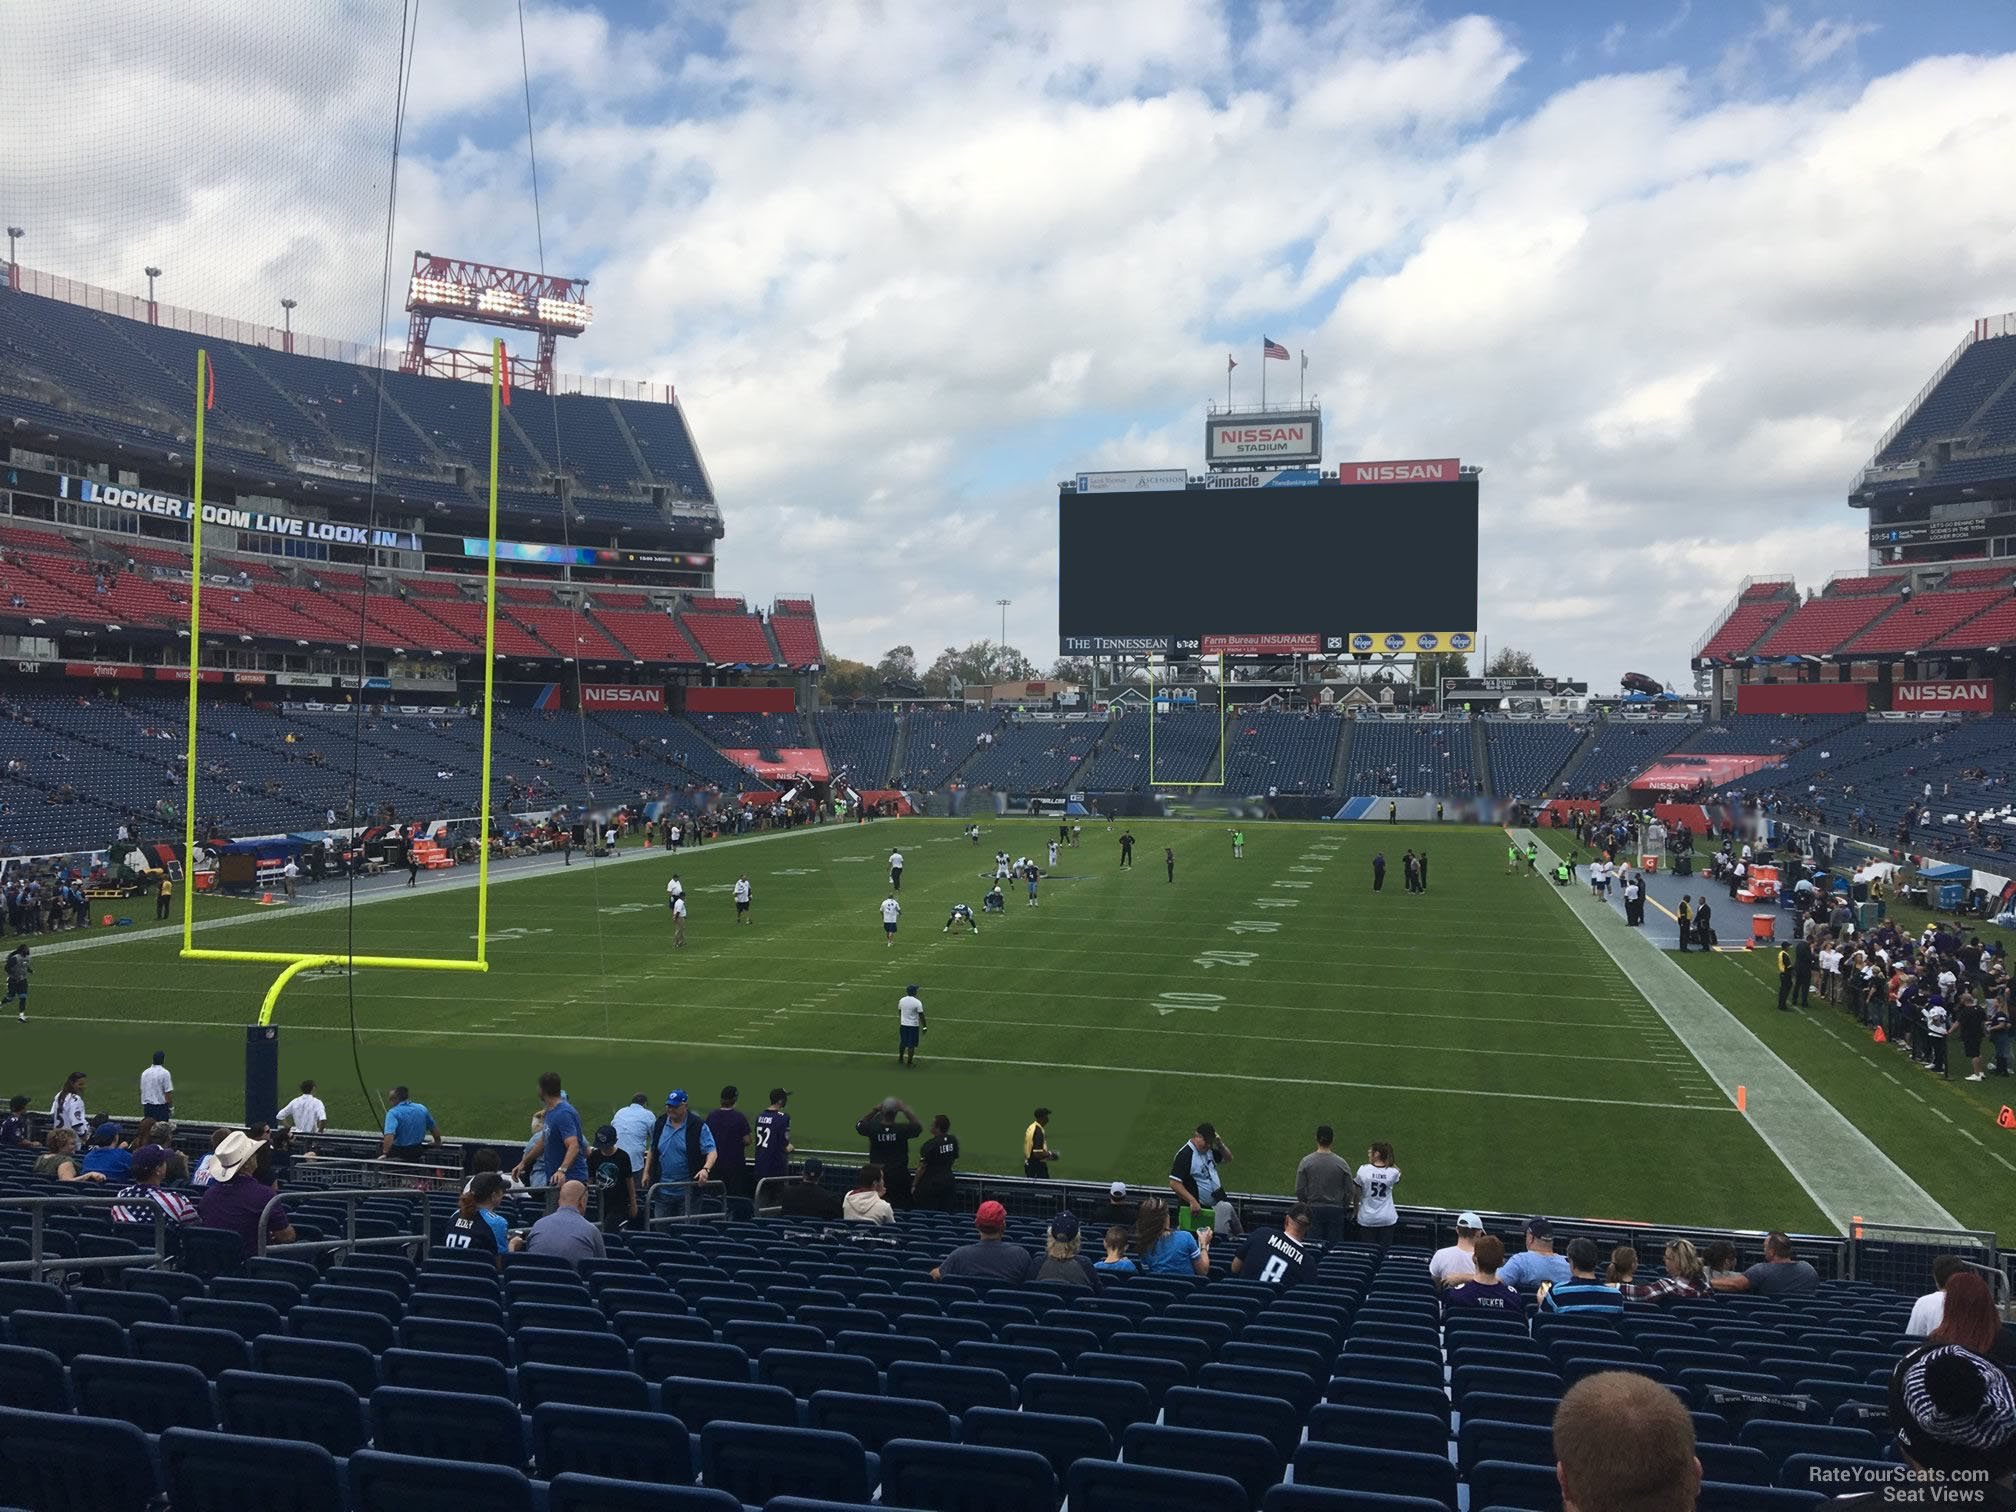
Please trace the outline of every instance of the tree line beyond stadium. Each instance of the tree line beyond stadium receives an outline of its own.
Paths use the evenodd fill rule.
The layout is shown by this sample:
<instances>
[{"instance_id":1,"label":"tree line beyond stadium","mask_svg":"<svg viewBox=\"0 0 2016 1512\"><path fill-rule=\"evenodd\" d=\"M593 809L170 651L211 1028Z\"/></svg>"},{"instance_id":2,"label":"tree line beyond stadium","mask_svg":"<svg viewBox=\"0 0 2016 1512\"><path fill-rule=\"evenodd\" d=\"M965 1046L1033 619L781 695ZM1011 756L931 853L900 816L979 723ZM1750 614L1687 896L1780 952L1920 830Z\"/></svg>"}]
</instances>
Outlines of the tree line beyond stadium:
<instances>
[{"instance_id":1,"label":"tree line beyond stadium","mask_svg":"<svg viewBox=\"0 0 2016 1512\"><path fill-rule=\"evenodd\" d=\"M1344 484L1330 477L1301 486L1232 493L1199 485L1139 492L1097 492L1063 484L1059 499L1059 635L1067 654L1127 651L1169 654L1406 653L1471 649L1477 617L1478 479L1473 473L1444 481Z\"/></svg>"}]
</instances>

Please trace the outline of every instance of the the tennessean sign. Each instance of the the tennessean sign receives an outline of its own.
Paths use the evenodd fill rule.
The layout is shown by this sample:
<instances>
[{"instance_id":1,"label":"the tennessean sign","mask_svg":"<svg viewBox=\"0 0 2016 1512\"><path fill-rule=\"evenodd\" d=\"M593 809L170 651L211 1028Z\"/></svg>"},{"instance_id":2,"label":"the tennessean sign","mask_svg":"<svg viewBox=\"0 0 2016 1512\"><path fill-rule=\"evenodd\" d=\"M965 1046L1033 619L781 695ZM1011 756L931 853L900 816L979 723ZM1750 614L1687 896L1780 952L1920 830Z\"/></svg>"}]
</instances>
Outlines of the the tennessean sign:
<instances>
[{"instance_id":1,"label":"the tennessean sign","mask_svg":"<svg viewBox=\"0 0 2016 1512\"><path fill-rule=\"evenodd\" d=\"M335 545L418 551L421 547L420 538L412 532L363 526L225 505L205 503L202 514L203 524L269 535ZM154 490L115 485L65 475L59 479L60 497L86 504L187 522L196 518L193 500Z\"/></svg>"}]
</instances>

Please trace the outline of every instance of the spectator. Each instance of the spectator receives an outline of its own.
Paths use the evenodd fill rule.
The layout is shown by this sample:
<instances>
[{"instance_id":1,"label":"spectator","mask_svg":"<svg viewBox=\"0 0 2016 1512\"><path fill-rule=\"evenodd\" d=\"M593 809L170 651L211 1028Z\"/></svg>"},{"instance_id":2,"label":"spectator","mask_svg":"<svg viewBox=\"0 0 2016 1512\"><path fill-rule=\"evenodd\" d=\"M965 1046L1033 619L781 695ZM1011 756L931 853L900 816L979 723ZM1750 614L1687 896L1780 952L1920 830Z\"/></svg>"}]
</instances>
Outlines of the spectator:
<instances>
[{"instance_id":1,"label":"spectator","mask_svg":"<svg viewBox=\"0 0 2016 1512\"><path fill-rule=\"evenodd\" d=\"M501 1270L504 1255L511 1247L508 1227L498 1210L508 1189L505 1178L492 1169L472 1176L458 1196L456 1215L450 1220L441 1242L443 1250L457 1257L489 1256Z\"/></svg>"},{"instance_id":2,"label":"spectator","mask_svg":"<svg viewBox=\"0 0 2016 1512\"><path fill-rule=\"evenodd\" d=\"M1058 1152L1048 1146L1047 1125L1052 1111L1045 1106L1033 1110L1032 1120L1025 1131L1023 1150L1025 1166L1024 1175L1030 1179L1040 1179L1046 1176L1049 1163L1058 1158Z\"/></svg>"},{"instance_id":3,"label":"spectator","mask_svg":"<svg viewBox=\"0 0 2016 1512\"><path fill-rule=\"evenodd\" d=\"M628 1157L635 1177L641 1177L646 1168L655 1120L650 1108L648 1095L641 1091L613 1114L609 1122L617 1130L619 1146Z\"/></svg>"},{"instance_id":4,"label":"spectator","mask_svg":"<svg viewBox=\"0 0 2016 1512\"><path fill-rule=\"evenodd\" d=\"M1232 1160L1232 1154L1209 1121L1198 1124L1192 1136L1178 1149L1172 1161L1168 1183L1177 1198L1185 1204L1184 1224L1193 1229L1200 1226L1233 1234L1240 1233L1237 1212L1227 1198L1217 1167Z\"/></svg>"},{"instance_id":5,"label":"spectator","mask_svg":"<svg viewBox=\"0 0 2016 1512\"><path fill-rule=\"evenodd\" d=\"M34 1174L68 1182L83 1180L104 1181L102 1174L87 1175L80 1171L75 1161L76 1135L67 1128L52 1128L46 1138L46 1153L36 1158L32 1168Z\"/></svg>"},{"instance_id":6,"label":"spectator","mask_svg":"<svg viewBox=\"0 0 2016 1512\"><path fill-rule=\"evenodd\" d=\"M1359 1198L1357 1221L1360 1237L1370 1242L1382 1253L1389 1248L1397 1231L1398 1215L1392 1194L1402 1174L1394 1164L1394 1152L1390 1142L1378 1141L1369 1146L1366 1164L1360 1166L1353 1176L1353 1183Z\"/></svg>"},{"instance_id":7,"label":"spectator","mask_svg":"<svg viewBox=\"0 0 2016 1512\"><path fill-rule=\"evenodd\" d=\"M1942 1255L1935 1259L1932 1266L1934 1290L1918 1298L1914 1304L1905 1332L1913 1337L1929 1337L1938 1329L1944 1318L1946 1283L1965 1269L1965 1262L1955 1255Z\"/></svg>"},{"instance_id":8,"label":"spectator","mask_svg":"<svg viewBox=\"0 0 2016 1512\"><path fill-rule=\"evenodd\" d=\"M1945 1302L1941 1323L1930 1336L1934 1344L1956 1345L1990 1361L2006 1372L2016 1367L2016 1341L2003 1326L1986 1281L1971 1271L1958 1271L1944 1284Z\"/></svg>"},{"instance_id":9,"label":"spectator","mask_svg":"<svg viewBox=\"0 0 2016 1512\"><path fill-rule=\"evenodd\" d=\"M597 1195L600 1219L605 1233L617 1231L634 1220L638 1213L635 1173L628 1154L621 1146L617 1129L612 1125L604 1125L596 1131L594 1148L588 1160L590 1182Z\"/></svg>"},{"instance_id":10,"label":"spectator","mask_svg":"<svg viewBox=\"0 0 2016 1512\"><path fill-rule=\"evenodd\" d=\"M884 1174L879 1166L865 1165L858 1172L856 1184L842 1200L842 1217L847 1220L884 1225L894 1223L894 1212L885 1195L886 1189Z\"/></svg>"},{"instance_id":11,"label":"spectator","mask_svg":"<svg viewBox=\"0 0 2016 1512\"><path fill-rule=\"evenodd\" d=\"M560 1184L555 1208L533 1224L528 1234L514 1245L527 1253L561 1259L577 1269L582 1261L607 1259L607 1252L602 1232L585 1217L588 1190L584 1182L569 1179Z\"/></svg>"},{"instance_id":12,"label":"spectator","mask_svg":"<svg viewBox=\"0 0 2016 1512\"><path fill-rule=\"evenodd\" d=\"M954 1167L960 1155L959 1140L952 1134L949 1117L942 1113L934 1116L930 1133L921 1147L912 1196L912 1207L950 1211L954 1192Z\"/></svg>"},{"instance_id":13,"label":"spectator","mask_svg":"<svg viewBox=\"0 0 2016 1512\"><path fill-rule=\"evenodd\" d=\"M718 1151L713 1138L704 1121L690 1117L689 1097L683 1089L675 1089L667 1095L665 1112L655 1125L646 1171L646 1189L654 1213L669 1211L676 1207L691 1211L691 1194L710 1179Z\"/></svg>"},{"instance_id":14,"label":"spectator","mask_svg":"<svg viewBox=\"0 0 2016 1512\"><path fill-rule=\"evenodd\" d=\"M1702 1473L1695 1452L1694 1425L1684 1403L1665 1385L1636 1374L1604 1371L1583 1378L1564 1395L1553 1417L1553 1439L1564 1512L1693 1512Z\"/></svg>"},{"instance_id":15,"label":"spectator","mask_svg":"<svg viewBox=\"0 0 2016 1512\"><path fill-rule=\"evenodd\" d=\"M1706 1278L1712 1290L1717 1279L1735 1274L1736 1253L1733 1245L1727 1241L1718 1240L1711 1244L1701 1255Z\"/></svg>"},{"instance_id":16,"label":"spectator","mask_svg":"<svg viewBox=\"0 0 2016 1512\"><path fill-rule=\"evenodd\" d=\"M30 1119L28 1114L29 1100L26 1095L17 1095L11 1098L8 1111L5 1117L0 1119L0 1148L17 1148L29 1146L30 1141Z\"/></svg>"},{"instance_id":17,"label":"spectator","mask_svg":"<svg viewBox=\"0 0 2016 1512\"><path fill-rule=\"evenodd\" d=\"M262 1225L267 1243L292 1243L296 1235L284 1206L274 1201L274 1190L259 1180L253 1167L264 1144L241 1132L232 1130L214 1147L210 1179L197 1202L199 1220L204 1226L231 1230L239 1236L245 1257L258 1254Z\"/></svg>"},{"instance_id":18,"label":"spectator","mask_svg":"<svg viewBox=\"0 0 2016 1512\"><path fill-rule=\"evenodd\" d=\"M1459 1214L1456 1223L1456 1243L1436 1250L1427 1263L1431 1278L1439 1288L1450 1284L1458 1278L1474 1273L1473 1251L1476 1238L1482 1231L1481 1221L1474 1211L1467 1210Z\"/></svg>"},{"instance_id":19,"label":"spectator","mask_svg":"<svg viewBox=\"0 0 2016 1512\"><path fill-rule=\"evenodd\" d=\"M1171 1230L1168 1204L1160 1198L1147 1198L1140 1204L1135 1231L1135 1249L1140 1269L1152 1273L1204 1276L1209 1274L1209 1247L1213 1231L1209 1227L1196 1231Z\"/></svg>"},{"instance_id":20,"label":"spectator","mask_svg":"<svg viewBox=\"0 0 2016 1512\"><path fill-rule=\"evenodd\" d=\"M747 1197L753 1189L748 1159L753 1133L748 1118L735 1107L740 1095L737 1086L730 1085L722 1087L719 1106L709 1114L706 1121L716 1147L716 1174L730 1196Z\"/></svg>"},{"instance_id":21,"label":"spectator","mask_svg":"<svg viewBox=\"0 0 2016 1512\"><path fill-rule=\"evenodd\" d=\"M213 1129L210 1138L210 1151L202 1157L190 1179L190 1184L199 1188L207 1186L213 1178L215 1166L215 1151L232 1131L226 1127L220 1126Z\"/></svg>"},{"instance_id":22,"label":"spectator","mask_svg":"<svg viewBox=\"0 0 2016 1512\"><path fill-rule=\"evenodd\" d=\"M121 1203L110 1210L114 1226L124 1224L153 1226L156 1211L165 1216L171 1229L192 1223L198 1219L197 1207L180 1193L163 1187L163 1182L168 1166L168 1151L159 1145L146 1145L133 1153L129 1183L116 1194Z\"/></svg>"},{"instance_id":23,"label":"spectator","mask_svg":"<svg viewBox=\"0 0 2016 1512\"><path fill-rule=\"evenodd\" d=\"M1764 1243L1764 1261L1749 1267L1741 1273L1711 1278L1711 1283L1717 1291L1755 1292L1767 1296L1808 1295L1818 1290L1819 1279L1814 1267L1808 1262L1797 1258L1788 1235L1774 1230L1766 1236Z\"/></svg>"},{"instance_id":24,"label":"spectator","mask_svg":"<svg viewBox=\"0 0 2016 1512\"><path fill-rule=\"evenodd\" d=\"M80 1071L70 1073L58 1094L53 1099L49 1112L54 1124L71 1131L80 1146L91 1137L91 1127L84 1100L88 1074Z\"/></svg>"},{"instance_id":25,"label":"spectator","mask_svg":"<svg viewBox=\"0 0 2016 1512\"><path fill-rule=\"evenodd\" d=\"M1006 1209L997 1201L990 1200L980 1204L974 1219L977 1241L957 1248L930 1273L933 1280L967 1276L1018 1283L1028 1279L1032 1269L1032 1259L1027 1249L1004 1239L1007 1218Z\"/></svg>"},{"instance_id":26,"label":"spectator","mask_svg":"<svg viewBox=\"0 0 2016 1512\"><path fill-rule=\"evenodd\" d=\"M1312 1223L1309 1207L1298 1202L1285 1213L1281 1230L1261 1229L1252 1235L1241 1254L1234 1258L1230 1272L1286 1289L1314 1276L1315 1264L1305 1247Z\"/></svg>"},{"instance_id":27,"label":"spectator","mask_svg":"<svg viewBox=\"0 0 2016 1512\"><path fill-rule=\"evenodd\" d=\"M910 1197L910 1164L908 1158L909 1143L923 1134L923 1127L907 1104L891 1095L856 1122L856 1132L869 1141L869 1163L882 1167L891 1204L895 1206L908 1206Z\"/></svg>"},{"instance_id":28,"label":"spectator","mask_svg":"<svg viewBox=\"0 0 2016 1512\"><path fill-rule=\"evenodd\" d=\"M1890 1417L1895 1447L1909 1474L1870 1493L1838 1497L1836 1506L1955 1503L2005 1509L2016 1504L2016 1404L2007 1375L1990 1360L1960 1344L1942 1342L1908 1357L1895 1371L1890 1382ZM1983 1326L1996 1326L1984 1283L1970 1274L1960 1273L1977 1288ZM1952 1318L1962 1303L1949 1282L1948 1317Z\"/></svg>"},{"instance_id":29,"label":"spectator","mask_svg":"<svg viewBox=\"0 0 2016 1512\"><path fill-rule=\"evenodd\" d=\"M585 1181L587 1176L584 1135L578 1113L566 1099L559 1073L550 1071L539 1075L538 1088L543 1116L541 1128L526 1148L514 1172L517 1179L524 1181L536 1155L538 1159L539 1184L549 1185L570 1180Z\"/></svg>"},{"instance_id":30,"label":"spectator","mask_svg":"<svg viewBox=\"0 0 2016 1512\"><path fill-rule=\"evenodd\" d=\"M394 1086L388 1093L380 1159L411 1162L421 1159L427 1141L438 1147L442 1141L439 1129L426 1106L412 1099L406 1086Z\"/></svg>"},{"instance_id":31,"label":"spectator","mask_svg":"<svg viewBox=\"0 0 2016 1512\"><path fill-rule=\"evenodd\" d=\"M808 1158L803 1164L799 1179L776 1188L776 1199L784 1216L829 1220L842 1219L842 1205L840 1200L825 1190L822 1184L823 1163L815 1158Z\"/></svg>"},{"instance_id":32,"label":"spectator","mask_svg":"<svg viewBox=\"0 0 2016 1512\"><path fill-rule=\"evenodd\" d=\"M1096 1272L1113 1275L1135 1275L1138 1269L1135 1263L1127 1254L1131 1231L1128 1227L1116 1225L1107 1229L1104 1236L1105 1258L1093 1266Z\"/></svg>"},{"instance_id":33,"label":"spectator","mask_svg":"<svg viewBox=\"0 0 2016 1512\"><path fill-rule=\"evenodd\" d=\"M300 1082L298 1095L282 1108L277 1116L277 1123L300 1135L313 1135L319 1133L327 1123L327 1108L316 1095L316 1082L311 1079Z\"/></svg>"},{"instance_id":34,"label":"spectator","mask_svg":"<svg viewBox=\"0 0 2016 1512\"><path fill-rule=\"evenodd\" d=\"M1117 1226L1131 1230L1138 1217L1138 1206L1128 1200L1128 1189L1125 1182L1116 1180L1109 1185L1107 1200L1103 1203L1096 1203L1089 1220L1108 1227Z\"/></svg>"},{"instance_id":35,"label":"spectator","mask_svg":"<svg viewBox=\"0 0 2016 1512\"><path fill-rule=\"evenodd\" d=\"M1623 1310L1623 1295L1617 1288L1598 1279L1595 1272L1600 1257L1595 1241L1578 1236L1568 1244L1566 1256L1571 1273L1568 1281L1544 1286L1541 1297L1542 1311L1569 1312L1595 1317L1620 1317Z\"/></svg>"},{"instance_id":36,"label":"spectator","mask_svg":"<svg viewBox=\"0 0 2016 1512\"><path fill-rule=\"evenodd\" d=\"M1536 1287L1545 1281L1558 1285L1570 1279L1568 1260L1555 1252L1551 1226L1545 1219L1534 1218L1525 1225L1525 1250L1505 1263L1501 1275L1502 1280L1516 1287Z\"/></svg>"},{"instance_id":37,"label":"spectator","mask_svg":"<svg viewBox=\"0 0 2016 1512\"><path fill-rule=\"evenodd\" d=\"M117 1124L109 1121L99 1125L93 1132L90 1149L82 1161L81 1169L86 1174L96 1174L106 1181L123 1184L130 1176L131 1154L121 1143L121 1129Z\"/></svg>"},{"instance_id":38,"label":"spectator","mask_svg":"<svg viewBox=\"0 0 2016 1512\"><path fill-rule=\"evenodd\" d=\"M1307 1206L1311 1213L1311 1239L1320 1245L1329 1246L1343 1242L1347 1224L1351 1174L1348 1163L1333 1152L1334 1130L1326 1123L1315 1130L1316 1148L1298 1163L1295 1178L1295 1196L1298 1202Z\"/></svg>"},{"instance_id":39,"label":"spectator","mask_svg":"<svg viewBox=\"0 0 2016 1512\"><path fill-rule=\"evenodd\" d=\"M1664 1276L1649 1281L1632 1280L1621 1285L1620 1294L1629 1301L1656 1302L1669 1298L1684 1299L1709 1297L1713 1295L1702 1258L1690 1241L1677 1239L1667 1243L1663 1254Z\"/></svg>"},{"instance_id":40,"label":"spectator","mask_svg":"<svg viewBox=\"0 0 2016 1512\"><path fill-rule=\"evenodd\" d=\"M1500 1277L1500 1269L1505 1263L1503 1242L1489 1233L1480 1236L1473 1245L1473 1273L1448 1287L1443 1294L1444 1306L1449 1309L1470 1308L1503 1312L1515 1316L1523 1316L1523 1299L1517 1287Z\"/></svg>"},{"instance_id":41,"label":"spectator","mask_svg":"<svg viewBox=\"0 0 2016 1512\"><path fill-rule=\"evenodd\" d=\"M1635 1247L1628 1244L1621 1244L1613 1248L1605 1277L1610 1283L1620 1285L1632 1282L1639 1264L1639 1257Z\"/></svg>"},{"instance_id":42,"label":"spectator","mask_svg":"<svg viewBox=\"0 0 2016 1512\"><path fill-rule=\"evenodd\" d=\"M141 1072L139 1079L139 1098L143 1115L158 1120L172 1118L173 1079L165 1064L165 1052L158 1050L153 1052L151 1064Z\"/></svg>"},{"instance_id":43,"label":"spectator","mask_svg":"<svg viewBox=\"0 0 2016 1512\"><path fill-rule=\"evenodd\" d=\"M1038 1267L1033 1279L1074 1287L1093 1288L1097 1281L1097 1274L1092 1263L1081 1254L1081 1229L1077 1214L1062 1210L1053 1217L1047 1235L1045 1257Z\"/></svg>"}]
</instances>

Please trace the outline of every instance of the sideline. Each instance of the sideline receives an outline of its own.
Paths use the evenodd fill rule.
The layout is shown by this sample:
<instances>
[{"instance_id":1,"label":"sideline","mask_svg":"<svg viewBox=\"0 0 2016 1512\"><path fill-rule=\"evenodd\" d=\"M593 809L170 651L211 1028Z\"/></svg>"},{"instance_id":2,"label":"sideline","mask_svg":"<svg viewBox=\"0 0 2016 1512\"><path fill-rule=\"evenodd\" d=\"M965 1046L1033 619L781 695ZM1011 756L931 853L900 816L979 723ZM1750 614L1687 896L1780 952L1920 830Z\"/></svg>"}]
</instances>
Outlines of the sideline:
<instances>
[{"instance_id":1,"label":"sideline","mask_svg":"<svg viewBox=\"0 0 2016 1512\"><path fill-rule=\"evenodd\" d=\"M180 919L122 930L94 926L83 938L68 936L34 942L35 958L162 938L181 938ZM474 890L478 881L476 867L457 867L450 874L411 889L393 877L372 878L357 889L355 903L360 907L392 900ZM329 893L272 910L195 922L196 933L345 909L352 899L340 883L324 883ZM679 854L705 857L718 850L786 839L796 835L826 833L833 825L808 825L790 829L715 841L705 846L683 849ZM503 876L492 874L490 886L495 887L571 871L564 858L550 854L520 859L524 865ZM622 850L615 857L589 858L587 868L667 858L673 853L660 846Z\"/></svg>"},{"instance_id":2,"label":"sideline","mask_svg":"<svg viewBox=\"0 0 2016 1512\"><path fill-rule=\"evenodd\" d=\"M1748 1120L1768 1147L1839 1231L1847 1233L1852 1218L1908 1226L1959 1230L1966 1228L1848 1119L1677 964L1646 932L1626 925L1617 911L1579 887L1561 888L1542 881L1574 913L1733 1105L1735 1086L1747 1087ZM1517 843L1536 842L1549 870L1559 859L1534 830L1510 831Z\"/></svg>"}]
</instances>

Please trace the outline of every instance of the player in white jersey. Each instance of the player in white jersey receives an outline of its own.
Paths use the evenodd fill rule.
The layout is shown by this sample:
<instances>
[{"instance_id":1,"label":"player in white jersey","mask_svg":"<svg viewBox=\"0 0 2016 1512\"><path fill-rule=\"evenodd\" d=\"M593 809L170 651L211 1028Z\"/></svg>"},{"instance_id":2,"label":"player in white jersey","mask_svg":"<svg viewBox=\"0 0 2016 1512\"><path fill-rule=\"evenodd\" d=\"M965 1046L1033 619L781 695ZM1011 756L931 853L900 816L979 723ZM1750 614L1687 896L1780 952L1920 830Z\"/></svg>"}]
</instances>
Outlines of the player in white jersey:
<instances>
[{"instance_id":1,"label":"player in white jersey","mask_svg":"<svg viewBox=\"0 0 2016 1512\"><path fill-rule=\"evenodd\" d=\"M971 843L977 846L980 842L980 827L976 824L970 824L965 828L964 833Z\"/></svg>"},{"instance_id":2,"label":"player in white jersey","mask_svg":"<svg viewBox=\"0 0 2016 1512\"><path fill-rule=\"evenodd\" d=\"M1048 866L1053 869L1057 866L1059 851L1059 841L1053 840L1048 843Z\"/></svg>"},{"instance_id":3,"label":"player in white jersey","mask_svg":"<svg viewBox=\"0 0 2016 1512\"><path fill-rule=\"evenodd\" d=\"M885 934L885 947L893 947L902 908L893 892L879 905Z\"/></svg>"},{"instance_id":4,"label":"player in white jersey","mask_svg":"<svg viewBox=\"0 0 2016 1512\"><path fill-rule=\"evenodd\" d=\"M1006 880L1011 876L1009 855L1006 851L997 851L995 858L995 877L1000 880Z\"/></svg>"},{"instance_id":5,"label":"player in white jersey","mask_svg":"<svg viewBox=\"0 0 2016 1512\"><path fill-rule=\"evenodd\" d=\"M684 887L679 877L675 872L668 882L666 889L668 907L676 914L678 906L684 896Z\"/></svg>"},{"instance_id":6,"label":"player in white jersey","mask_svg":"<svg viewBox=\"0 0 2016 1512\"><path fill-rule=\"evenodd\" d=\"M751 900L751 885L746 875L740 876L734 886L733 893L737 925L749 923L748 917Z\"/></svg>"},{"instance_id":7,"label":"player in white jersey","mask_svg":"<svg viewBox=\"0 0 2016 1512\"><path fill-rule=\"evenodd\" d=\"M969 931L977 937L979 930L972 907L960 901L952 906L947 923L942 932L949 933L953 925L963 922Z\"/></svg>"},{"instance_id":8,"label":"player in white jersey","mask_svg":"<svg viewBox=\"0 0 2016 1512\"><path fill-rule=\"evenodd\" d=\"M910 984L899 1001L899 1065L914 1065L915 1054L921 1034L926 1026L925 1009L918 994L919 990L916 984Z\"/></svg>"}]
</instances>

